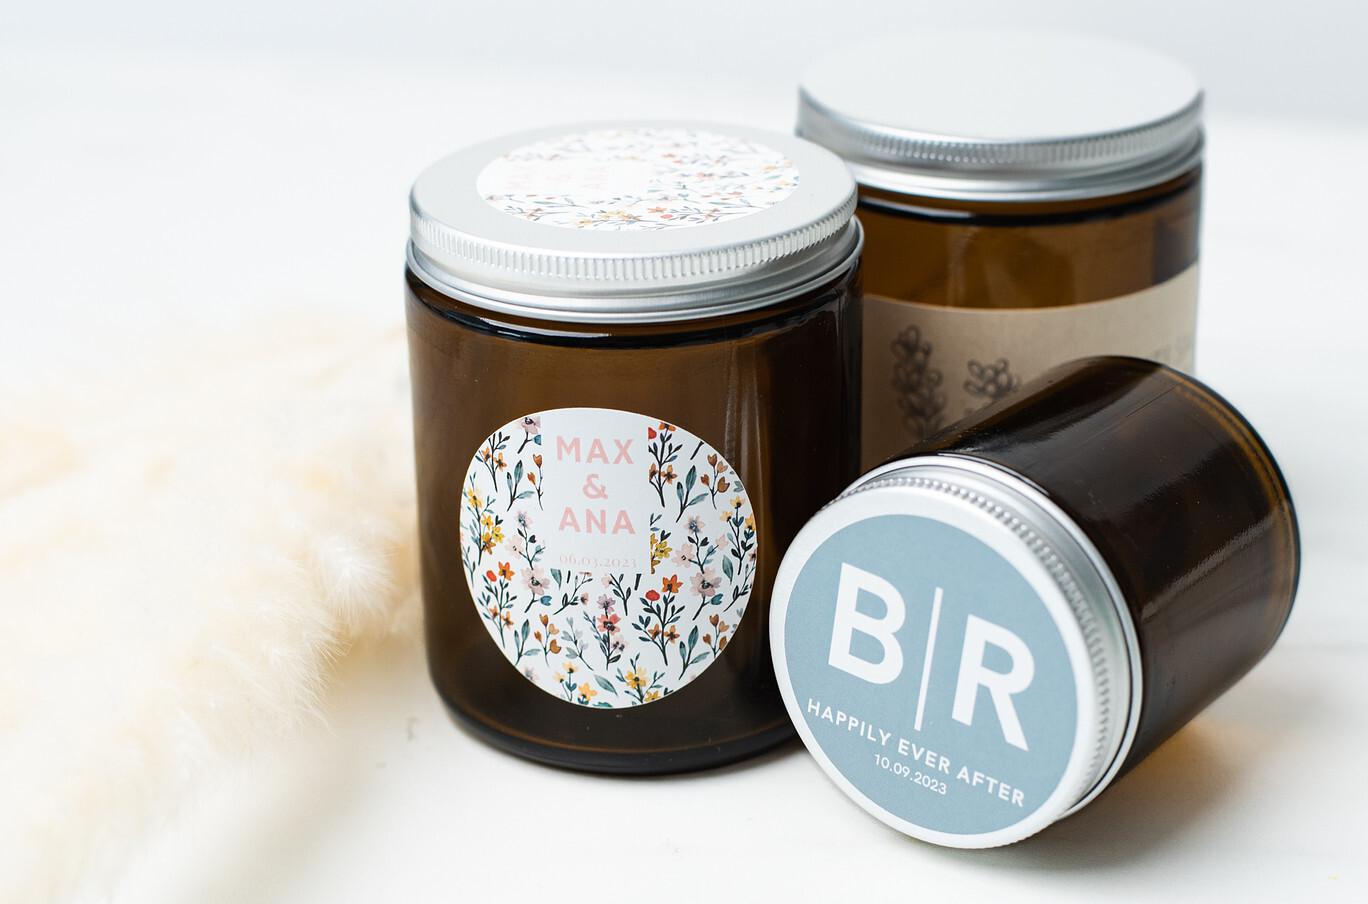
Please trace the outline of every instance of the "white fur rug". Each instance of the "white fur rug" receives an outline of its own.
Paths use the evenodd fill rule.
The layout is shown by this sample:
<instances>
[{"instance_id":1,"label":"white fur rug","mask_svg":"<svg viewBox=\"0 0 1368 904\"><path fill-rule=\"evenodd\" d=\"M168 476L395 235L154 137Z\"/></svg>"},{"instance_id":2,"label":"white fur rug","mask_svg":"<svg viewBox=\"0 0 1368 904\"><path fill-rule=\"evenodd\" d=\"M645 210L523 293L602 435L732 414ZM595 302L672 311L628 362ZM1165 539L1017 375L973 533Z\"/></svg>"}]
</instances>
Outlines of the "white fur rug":
<instances>
[{"instance_id":1,"label":"white fur rug","mask_svg":"<svg viewBox=\"0 0 1368 904\"><path fill-rule=\"evenodd\" d=\"M417 616L410 413L404 332L339 326L322 316L264 325L229 338L189 340L162 359L15 399L0 395L0 901L60 901L109 889L124 865L207 777L288 736L303 720L319 718L338 662L358 639L390 630L415 631Z\"/></svg>"}]
</instances>

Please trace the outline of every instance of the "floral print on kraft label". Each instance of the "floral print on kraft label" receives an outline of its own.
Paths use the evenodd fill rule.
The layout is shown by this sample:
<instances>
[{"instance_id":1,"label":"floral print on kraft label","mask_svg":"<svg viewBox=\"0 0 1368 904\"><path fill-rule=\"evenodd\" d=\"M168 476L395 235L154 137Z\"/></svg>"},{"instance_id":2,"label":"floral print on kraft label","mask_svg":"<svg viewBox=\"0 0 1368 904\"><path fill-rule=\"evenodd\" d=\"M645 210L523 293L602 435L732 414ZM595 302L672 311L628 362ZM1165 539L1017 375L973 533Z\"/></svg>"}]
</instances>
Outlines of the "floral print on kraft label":
<instances>
[{"instance_id":1,"label":"floral print on kraft label","mask_svg":"<svg viewBox=\"0 0 1368 904\"><path fill-rule=\"evenodd\" d=\"M530 682L558 698L583 706L626 707L657 701L693 681L722 654L746 611L755 575L757 548L755 515L741 481L720 453L684 428L636 413L596 408L546 410L507 424L488 437L472 459L463 484L461 535L464 568L475 606L493 641Z\"/></svg>"}]
</instances>

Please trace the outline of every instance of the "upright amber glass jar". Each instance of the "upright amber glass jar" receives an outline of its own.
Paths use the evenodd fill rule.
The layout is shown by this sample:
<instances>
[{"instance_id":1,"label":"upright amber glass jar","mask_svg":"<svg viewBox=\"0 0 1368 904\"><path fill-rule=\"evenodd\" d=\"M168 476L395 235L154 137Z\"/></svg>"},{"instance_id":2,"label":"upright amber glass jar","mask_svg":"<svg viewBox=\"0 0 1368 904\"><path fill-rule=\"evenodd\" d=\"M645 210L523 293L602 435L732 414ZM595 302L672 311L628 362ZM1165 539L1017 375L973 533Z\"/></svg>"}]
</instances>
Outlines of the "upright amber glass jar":
<instances>
[{"instance_id":1,"label":"upright amber glass jar","mask_svg":"<svg viewBox=\"0 0 1368 904\"><path fill-rule=\"evenodd\" d=\"M629 124L545 130L487 143L443 159L421 175L413 188L407 287L427 648L435 687L461 723L506 749L541 761L588 770L643 773L702 768L756 753L793 733L773 680L766 628L770 585L781 554L804 520L855 473L859 225L853 220L854 183L837 157L802 140L728 125Z\"/></svg>"},{"instance_id":2,"label":"upright amber glass jar","mask_svg":"<svg viewBox=\"0 0 1368 904\"><path fill-rule=\"evenodd\" d=\"M929 31L850 46L816 62L803 76L798 132L845 157L860 184L859 216L866 230L862 460L867 467L995 400L1052 365L1096 353L1136 355L1189 371L1193 362L1202 148L1200 85L1184 67L1156 53L1109 39L1034 31L1004 32Z\"/></svg>"},{"instance_id":3,"label":"upright amber glass jar","mask_svg":"<svg viewBox=\"0 0 1368 904\"><path fill-rule=\"evenodd\" d=\"M1163 365L1132 358L1102 357L1059 365L1004 399L870 471L811 521L795 539L775 581L772 626L779 683L804 741L840 787L876 817L916 837L954 847L986 847L1019 841L1086 805L1236 682L1269 651L1288 619L1298 582L1300 555L1297 521L1286 483L1265 444L1236 410L1206 386Z\"/></svg>"}]
</instances>

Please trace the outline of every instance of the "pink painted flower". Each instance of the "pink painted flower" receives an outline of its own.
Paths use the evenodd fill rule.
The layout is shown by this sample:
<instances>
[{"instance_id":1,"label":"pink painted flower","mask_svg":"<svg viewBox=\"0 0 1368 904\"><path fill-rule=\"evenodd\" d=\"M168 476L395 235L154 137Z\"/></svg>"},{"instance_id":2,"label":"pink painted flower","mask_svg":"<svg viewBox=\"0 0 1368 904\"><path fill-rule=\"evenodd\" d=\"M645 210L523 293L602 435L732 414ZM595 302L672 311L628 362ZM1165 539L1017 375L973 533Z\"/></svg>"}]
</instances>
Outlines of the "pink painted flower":
<instances>
[{"instance_id":1,"label":"pink painted flower","mask_svg":"<svg viewBox=\"0 0 1368 904\"><path fill-rule=\"evenodd\" d=\"M691 588L696 595L705 600L710 599L720 592L718 575L714 571L706 570L691 577Z\"/></svg>"}]
</instances>

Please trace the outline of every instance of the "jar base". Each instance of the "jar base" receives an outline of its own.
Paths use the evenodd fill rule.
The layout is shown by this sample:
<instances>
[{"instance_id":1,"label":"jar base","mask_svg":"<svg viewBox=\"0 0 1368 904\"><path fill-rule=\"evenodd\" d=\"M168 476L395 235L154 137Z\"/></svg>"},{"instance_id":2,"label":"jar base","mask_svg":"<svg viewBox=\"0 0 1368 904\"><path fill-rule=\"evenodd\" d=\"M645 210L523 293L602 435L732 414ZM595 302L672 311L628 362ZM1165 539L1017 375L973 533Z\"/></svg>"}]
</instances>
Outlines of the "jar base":
<instances>
[{"instance_id":1,"label":"jar base","mask_svg":"<svg viewBox=\"0 0 1368 904\"><path fill-rule=\"evenodd\" d=\"M796 730L788 718L748 735L719 742L667 749L623 751L589 747L576 747L548 744L499 730L443 700L444 707L458 726L469 731L482 741L507 752L541 764L583 772L618 775L658 775L699 771L732 764L770 750L795 737Z\"/></svg>"}]
</instances>

